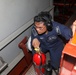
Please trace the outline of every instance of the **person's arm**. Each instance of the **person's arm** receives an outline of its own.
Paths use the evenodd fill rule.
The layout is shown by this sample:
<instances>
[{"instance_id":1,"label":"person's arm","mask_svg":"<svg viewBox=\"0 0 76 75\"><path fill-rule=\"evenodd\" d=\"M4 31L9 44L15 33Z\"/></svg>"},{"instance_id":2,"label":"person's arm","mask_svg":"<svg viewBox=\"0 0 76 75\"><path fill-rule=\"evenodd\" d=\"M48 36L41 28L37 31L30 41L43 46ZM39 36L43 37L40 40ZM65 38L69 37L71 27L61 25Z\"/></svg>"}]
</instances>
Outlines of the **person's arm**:
<instances>
[{"instance_id":1,"label":"person's arm","mask_svg":"<svg viewBox=\"0 0 76 75\"><path fill-rule=\"evenodd\" d=\"M55 27L57 34L63 36L66 40L70 40L71 37L72 39L72 29L62 24L55 22L54 25L55 23Z\"/></svg>"},{"instance_id":2,"label":"person's arm","mask_svg":"<svg viewBox=\"0 0 76 75\"><path fill-rule=\"evenodd\" d=\"M33 48L39 48L40 44L39 40L38 39L38 35L35 29L36 28L32 28L31 35L31 44Z\"/></svg>"}]
</instances>

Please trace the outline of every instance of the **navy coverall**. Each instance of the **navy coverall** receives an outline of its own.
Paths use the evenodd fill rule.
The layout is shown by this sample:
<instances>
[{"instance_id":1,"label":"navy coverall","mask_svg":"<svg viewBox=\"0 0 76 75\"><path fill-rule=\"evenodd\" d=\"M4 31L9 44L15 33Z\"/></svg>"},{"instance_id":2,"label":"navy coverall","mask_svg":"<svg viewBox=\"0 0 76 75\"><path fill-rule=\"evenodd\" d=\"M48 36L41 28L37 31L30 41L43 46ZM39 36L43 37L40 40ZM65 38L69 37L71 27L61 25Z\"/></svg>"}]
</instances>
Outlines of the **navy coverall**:
<instances>
[{"instance_id":1,"label":"navy coverall","mask_svg":"<svg viewBox=\"0 0 76 75\"><path fill-rule=\"evenodd\" d=\"M53 24L53 28L52 31L49 31L48 34L46 34L38 35L34 27L32 28L31 39L34 40L32 39L37 38L40 42L40 47L42 52L50 51L48 52L50 52L50 56L51 62L52 67L57 68L55 69L59 68L60 64L60 61L62 52L64 45L63 41L60 39L58 35L64 36L63 37L67 40L69 40L72 36L72 30L64 25L61 24L54 21L51 23ZM32 50L33 55L35 51L36 50ZM31 42L32 44L32 41ZM32 46L32 48L33 48L33 47Z\"/></svg>"}]
</instances>

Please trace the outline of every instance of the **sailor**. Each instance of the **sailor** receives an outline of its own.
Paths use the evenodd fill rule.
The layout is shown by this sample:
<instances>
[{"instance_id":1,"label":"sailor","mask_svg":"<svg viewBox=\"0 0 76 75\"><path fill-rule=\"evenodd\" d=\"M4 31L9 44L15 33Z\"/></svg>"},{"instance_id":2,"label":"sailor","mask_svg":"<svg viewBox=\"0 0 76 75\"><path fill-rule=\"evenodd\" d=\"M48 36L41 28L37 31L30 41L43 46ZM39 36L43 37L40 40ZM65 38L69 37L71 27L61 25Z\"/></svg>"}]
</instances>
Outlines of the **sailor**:
<instances>
[{"instance_id":1,"label":"sailor","mask_svg":"<svg viewBox=\"0 0 76 75\"><path fill-rule=\"evenodd\" d=\"M46 53L48 50L50 54L51 64L52 68L54 69L58 69L60 66L60 61L62 53L63 47L64 49L64 44L62 40L59 36L61 36L65 38L66 40L70 40L71 37L72 39L72 29L64 25L54 21L52 21L52 18L49 12L45 11L46 12L42 12L38 14L38 15L34 17L34 24L32 28L31 35L31 43L32 51L33 55L36 51L35 52L34 48L40 48L42 52Z\"/></svg>"}]
</instances>

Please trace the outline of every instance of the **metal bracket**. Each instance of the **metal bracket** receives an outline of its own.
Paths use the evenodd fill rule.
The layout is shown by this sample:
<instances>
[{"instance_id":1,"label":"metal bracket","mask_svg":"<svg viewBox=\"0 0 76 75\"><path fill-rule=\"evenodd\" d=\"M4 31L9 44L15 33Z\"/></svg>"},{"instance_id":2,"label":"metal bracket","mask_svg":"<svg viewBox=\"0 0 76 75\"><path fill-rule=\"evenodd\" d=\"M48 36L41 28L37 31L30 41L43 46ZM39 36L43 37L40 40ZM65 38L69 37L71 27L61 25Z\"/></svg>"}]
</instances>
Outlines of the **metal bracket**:
<instances>
[{"instance_id":1,"label":"metal bracket","mask_svg":"<svg viewBox=\"0 0 76 75\"><path fill-rule=\"evenodd\" d=\"M0 73L6 69L8 65L3 59L0 55Z\"/></svg>"}]
</instances>

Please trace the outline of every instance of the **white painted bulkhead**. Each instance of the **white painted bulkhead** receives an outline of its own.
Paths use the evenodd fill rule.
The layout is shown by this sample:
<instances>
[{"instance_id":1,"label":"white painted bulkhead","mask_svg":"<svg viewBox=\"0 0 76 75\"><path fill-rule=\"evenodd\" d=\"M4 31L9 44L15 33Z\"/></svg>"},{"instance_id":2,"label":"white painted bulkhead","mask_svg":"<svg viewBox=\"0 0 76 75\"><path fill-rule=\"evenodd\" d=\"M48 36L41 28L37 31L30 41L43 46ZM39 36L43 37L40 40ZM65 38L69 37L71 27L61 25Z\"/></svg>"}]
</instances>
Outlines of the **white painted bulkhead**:
<instances>
[{"instance_id":1,"label":"white painted bulkhead","mask_svg":"<svg viewBox=\"0 0 76 75\"><path fill-rule=\"evenodd\" d=\"M33 26L31 26L33 22L33 17L40 12L44 10L49 10L53 8L54 8L53 3L53 1L51 0L37 0L38 2L39 4L39 1L42 5L40 7L40 3L39 6L39 10L38 11L38 6L36 9L34 13L36 14L32 16L30 20L26 21L26 23L24 23L15 30L16 31L11 32L12 33L5 38L4 37L3 35L4 40L3 38L2 41L0 39L0 47L1 51L0 49L0 55L4 60L4 61L8 63L8 67L0 74L3 75L7 75L10 70L21 60L24 55L22 51L18 46L18 45L22 39L26 36L28 36L29 38L31 31L31 27ZM27 0L20 0L15 0L15 1L20 3L20 1L23 2L25 2L26 5L27 2L26 3ZM9 3L6 1L10 1L8 0L1 0L0 3L1 5L1 1L3 3L4 2L5 3ZM14 20L14 17L13 16L17 14L17 16L20 15L20 17L21 17L20 13L18 14L19 13L16 13L10 17L13 17ZM33 3L31 4L35 5L33 4L34 2L33 1L36 1L34 0L31 1L32 0L29 0L27 1L30 1ZM50 12L53 17L53 10ZM21 13L24 15L22 16L25 16L25 12ZM48 4L49 1L50 5L51 6L47 5L44 4ZM10 0L12 2L10 3L14 2L14 0ZM23 23L22 19L23 19L25 18L21 18L21 23L22 21ZM40 8L44 7L45 8L41 9ZM33 14L31 11L31 16ZM4 28L7 28L5 26L4 24ZM5 22L7 23L6 24L11 24L9 23ZM0 9L1 10L2 10L1 6ZM0 22L3 24L5 23ZM1 31L0 34L2 35ZM11 10L12 12L14 11L12 10ZM25 8L24 6L23 9ZM8 17L7 19L9 19ZM19 19L18 21L20 21ZM9 25L5 25L7 26ZM8 30L10 31L10 29ZM42 6L43 5L45 6ZM21 10L22 12L22 9ZM13 21L12 22L13 24ZM2 31L3 33L3 30Z\"/></svg>"}]
</instances>

